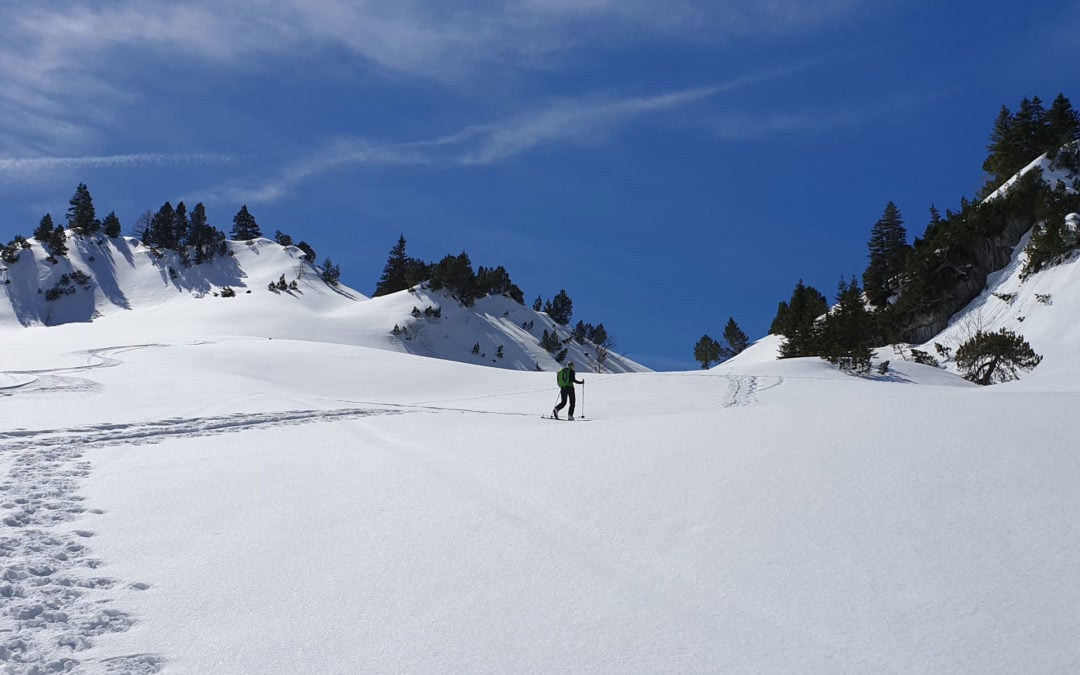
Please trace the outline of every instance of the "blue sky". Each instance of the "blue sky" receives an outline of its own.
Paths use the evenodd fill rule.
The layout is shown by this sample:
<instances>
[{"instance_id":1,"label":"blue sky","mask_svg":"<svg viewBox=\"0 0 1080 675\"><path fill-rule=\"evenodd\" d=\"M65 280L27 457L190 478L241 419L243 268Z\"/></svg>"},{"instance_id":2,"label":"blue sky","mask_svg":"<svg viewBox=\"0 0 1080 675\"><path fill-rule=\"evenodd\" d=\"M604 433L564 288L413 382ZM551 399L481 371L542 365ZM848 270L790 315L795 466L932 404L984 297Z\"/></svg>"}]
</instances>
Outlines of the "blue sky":
<instances>
[{"instance_id":1,"label":"blue sky","mask_svg":"<svg viewBox=\"0 0 1080 675\"><path fill-rule=\"evenodd\" d=\"M77 182L88 183L100 216L114 209L129 232L139 214L165 202L205 203L211 223L228 232L234 213L246 203L266 234L284 230L342 266L342 281L370 295L393 243L404 233L409 254L429 261L466 250L475 265L504 265L530 301L566 290L574 302L574 320L605 324L619 351L655 369L693 368L692 346L705 332L718 339L731 315L753 339L764 335L777 307L800 277L832 298L839 278L863 273L869 231L890 199L899 206L911 237L924 230L930 204L951 209L982 186L986 140L999 108L1036 94L1048 102L1062 92L1080 107L1080 3L1049 0L1037 3L910 0L729 0L481 0L477 1L353 0L35 2L10 0L0 7L6 38L0 45L0 239L30 234L45 211L61 221Z\"/></svg>"}]
</instances>

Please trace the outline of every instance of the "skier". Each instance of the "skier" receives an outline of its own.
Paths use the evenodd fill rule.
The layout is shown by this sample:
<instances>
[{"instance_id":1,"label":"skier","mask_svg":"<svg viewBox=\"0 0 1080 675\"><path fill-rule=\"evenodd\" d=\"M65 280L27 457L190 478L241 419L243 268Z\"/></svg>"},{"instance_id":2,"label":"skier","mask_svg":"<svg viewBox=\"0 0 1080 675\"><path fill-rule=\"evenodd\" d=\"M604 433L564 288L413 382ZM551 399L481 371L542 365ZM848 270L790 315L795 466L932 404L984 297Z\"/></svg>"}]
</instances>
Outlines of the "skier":
<instances>
[{"instance_id":1,"label":"skier","mask_svg":"<svg viewBox=\"0 0 1080 675\"><path fill-rule=\"evenodd\" d=\"M559 412L566 404L569 399L568 420L573 421L576 402L574 383L584 384L584 381L576 379L576 374L574 368L574 363L571 361L557 373L557 382L560 389L560 402L553 409L552 414L554 419L559 419Z\"/></svg>"}]
</instances>

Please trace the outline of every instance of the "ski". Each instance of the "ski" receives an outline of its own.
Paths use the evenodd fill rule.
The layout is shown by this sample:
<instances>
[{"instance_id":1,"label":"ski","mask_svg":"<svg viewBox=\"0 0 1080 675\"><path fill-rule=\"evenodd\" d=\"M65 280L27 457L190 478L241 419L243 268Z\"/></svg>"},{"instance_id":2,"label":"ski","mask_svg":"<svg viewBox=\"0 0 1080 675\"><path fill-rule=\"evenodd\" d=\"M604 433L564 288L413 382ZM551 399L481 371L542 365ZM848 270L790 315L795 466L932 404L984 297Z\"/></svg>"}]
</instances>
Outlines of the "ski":
<instances>
[{"instance_id":1,"label":"ski","mask_svg":"<svg viewBox=\"0 0 1080 675\"><path fill-rule=\"evenodd\" d=\"M553 417L549 415L540 415L541 419L556 421L565 421L582 422L589 421L590 418L576 418L572 420L564 418L559 418Z\"/></svg>"}]
</instances>

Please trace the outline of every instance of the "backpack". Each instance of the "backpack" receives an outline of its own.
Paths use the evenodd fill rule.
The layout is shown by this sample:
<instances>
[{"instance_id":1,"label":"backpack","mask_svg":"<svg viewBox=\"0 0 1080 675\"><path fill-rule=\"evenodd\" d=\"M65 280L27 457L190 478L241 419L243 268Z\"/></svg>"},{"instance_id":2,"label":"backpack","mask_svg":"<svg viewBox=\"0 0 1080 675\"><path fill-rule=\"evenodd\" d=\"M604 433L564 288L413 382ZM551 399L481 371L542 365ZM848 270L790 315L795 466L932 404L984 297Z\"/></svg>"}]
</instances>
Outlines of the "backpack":
<instances>
[{"instance_id":1,"label":"backpack","mask_svg":"<svg viewBox=\"0 0 1080 675\"><path fill-rule=\"evenodd\" d=\"M573 379L569 368L565 367L557 372L557 383L560 388L572 385L571 384Z\"/></svg>"}]
</instances>

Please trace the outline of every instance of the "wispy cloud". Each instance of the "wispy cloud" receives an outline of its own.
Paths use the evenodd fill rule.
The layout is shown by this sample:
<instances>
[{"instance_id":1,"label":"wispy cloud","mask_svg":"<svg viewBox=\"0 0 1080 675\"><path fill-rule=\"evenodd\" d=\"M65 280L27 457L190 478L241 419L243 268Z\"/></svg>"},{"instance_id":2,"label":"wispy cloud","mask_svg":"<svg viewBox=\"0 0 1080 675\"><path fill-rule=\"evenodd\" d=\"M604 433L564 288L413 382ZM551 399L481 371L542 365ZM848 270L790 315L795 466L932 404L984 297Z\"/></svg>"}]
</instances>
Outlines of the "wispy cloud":
<instances>
[{"instance_id":1,"label":"wispy cloud","mask_svg":"<svg viewBox=\"0 0 1080 675\"><path fill-rule=\"evenodd\" d=\"M476 0L451 4L426 0L237 0L228 4L206 0L178 0L170 3L116 0L106 3L85 3L74 0L41 3L16 0L0 5L0 21L6 28L0 56L0 154L35 149L54 155L75 144L84 147L101 136L124 106L143 99L140 93L126 89L127 76L148 61L178 66L204 64L241 69L256 68L264 56L303 57L330 49L350 54L358 64L391 74L450 82L495 70L526 71L539 64L572 67L574 51L600 43L619 44L661 40L692 40L713 43L812 29L869 6L868 0L828 0L808 4L802 0L732 0L707 4L696 0Z\"/></svg>"},{"instance_id":2,"label":"wispy cloud","mask_svg":"<svg viewBox=\"0 0 1080 675\"><path fill-rule=\"evenodd\" d=\"M132 154L101 156L62 157L0 158L0 176L10 176L23 177L45 171L54 171L58 169L102 168L132 168L152 166L203 165L214 165L234 162L236 158L228 155L206 154L182 154L137 153Z\"/></svg>"},{"instance_id":3,"label":"wispy cloud","mask_svg":"<svg viewBox=\"0 0 1080 675\"><path fill-rule=\"evenodd\" d=\"M302 181L348 166L380 165L421 166L449 168L486 165L508 160L516 156L550 146L599 143L646 116L685 107L723 91L727 86L710 86L641 97L558 100L544 108L491 122L473 125L442 137L397 143L377 143L367 139L338 138L310 156L298 161L258 187L233 186L229 191L229 197L254 203L274 201L287 195Z\"/></svg>"}]
</instances>

